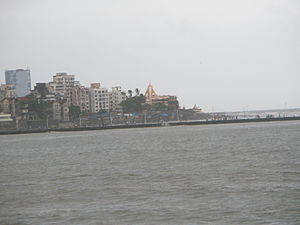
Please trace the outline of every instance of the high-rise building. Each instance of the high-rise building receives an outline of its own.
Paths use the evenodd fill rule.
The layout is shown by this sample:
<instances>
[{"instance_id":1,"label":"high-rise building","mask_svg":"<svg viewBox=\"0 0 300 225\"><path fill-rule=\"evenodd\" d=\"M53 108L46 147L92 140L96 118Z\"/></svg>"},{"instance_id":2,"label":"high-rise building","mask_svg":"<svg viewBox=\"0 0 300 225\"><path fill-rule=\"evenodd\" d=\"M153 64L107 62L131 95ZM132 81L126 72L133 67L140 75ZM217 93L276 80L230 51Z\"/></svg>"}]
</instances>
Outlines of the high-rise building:
<instances>
[{"instance_id":1,"label":"high-rise building","mask_svg":"<svg viewBox=\"0 0 300 225\"><path fill-rule=\"evenodd\" d=\"M109 97L108 90L105 88L101 88L99 83L94 83L96 84L91 84L90 93L90 111L94 113L102 110L109 111Z\"/></svg>"},{"instance_id":2,"label":"high-rise building","mask_svg":"<svg viewBox=\"0 0 300 225\"><path fill-rule=\"evenodd\" d=\"M11 85L13 89L15 92L16 97L23 97L29 94L30 94L31 86L30 70L28 69L18 69L16 70L6 70L5 73L6 84L9 85Z\"/></svg>"},{"instance_id":3,"label":"high-rise building","mask_svg":"<svg viewBox=\"0 0 300 225\"><path fill-rule=\"evenodd\" d=\"M110 92L109 93L109 103L110 111L121 111L122 109L122 107L120 105L121 102L125 100L126 100L126 95L122 90L120 86L116 86L118 87L112 87L112 91Z\"/></svg>"},{"instance_id":4,"label":"high-rise building","mask_svg":"<svg viewBox=\"0 0 300 225\"><path fill-rule=\"evenodd\" d=\"M77 85L72 88L72 105L77 106L79 106L81 111L84 112L89 112L90 110L90 92L89 88L83 86Z\"/></svg>"},{"instance_id":5,"label":"high-rise building","mask_svg":"<svg viewBox=\"0 0 300 225\"><path fill-rule=\"evenodd\" d=\"M72 89L75 85L79 85L79 81L75 81L75 75L69 75L66 73L57 73L57 74L53 76L53 81L48 84L49 91L59 95L63 98L67 100L67 105L69 105L70 107L72 100Z\"/></svg>"}]
</instances>

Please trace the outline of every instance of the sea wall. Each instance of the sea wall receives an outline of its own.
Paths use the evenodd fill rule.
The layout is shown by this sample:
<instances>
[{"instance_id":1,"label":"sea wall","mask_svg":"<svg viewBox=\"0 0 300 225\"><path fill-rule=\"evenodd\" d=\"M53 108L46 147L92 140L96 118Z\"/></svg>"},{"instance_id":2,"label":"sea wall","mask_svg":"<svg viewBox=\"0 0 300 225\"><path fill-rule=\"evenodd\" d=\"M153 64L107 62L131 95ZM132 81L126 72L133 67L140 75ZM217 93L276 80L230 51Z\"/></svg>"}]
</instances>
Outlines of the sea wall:
<instances>
[{"instance_id":1,"label":"sea wall","mask_svg":"<svg viewBox=\"0 0 300 225\"><path fill-rule=\"evenodd\" d=\"M280 118L264 118L248 119L226 120L212 120L202 121L204 120L198 121L173 121L158 123L151 123L120 125L105 126L85 127L62 128L39 129L14 130L1 130L0 135L19 134L38 133L53 132L57 132L80 131L102 130L113 129L123 129L138 128L157 127L172 126L195 125L203 125L224 124L245 123L262 122L285 121L300 120L300 117L284 117Z\"/></svg>"}]
</instances>

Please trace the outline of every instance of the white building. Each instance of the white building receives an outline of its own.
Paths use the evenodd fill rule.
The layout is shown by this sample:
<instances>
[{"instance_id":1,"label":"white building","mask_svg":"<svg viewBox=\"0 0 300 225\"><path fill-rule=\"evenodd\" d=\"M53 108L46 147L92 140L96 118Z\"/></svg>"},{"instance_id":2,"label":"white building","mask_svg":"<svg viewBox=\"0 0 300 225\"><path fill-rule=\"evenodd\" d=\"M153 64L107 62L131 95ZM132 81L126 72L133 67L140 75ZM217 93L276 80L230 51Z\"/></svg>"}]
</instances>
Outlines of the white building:
<instances>
[{"instance_id":1,"label":"white building","mask_svg":"<svg viewBox=\"0 0 300 225\"><path fill-rule=\"evenodd\" d=\"M112 87L112 91L110 92L109 93L109 101L110 111L118 111L122 110L122 107L120 105L121 102L125 100L126 100L126 94L123 92L122 91L120 86L116 86L118 87Z\"/></svg>"},{"instance_id":2,"label":"white building","mask_svg":"<svg viewBox=\"0 0 300 225\"><path fill-rule=\"evenodd\" d=\"M100 83L95 83L90 85L92 86L89 88L90 94L90 112L96 113L102 110L110 111L109 110L109 94L107 89L106 88L102 88L100 87Z\"/></svg>"},{"instance_id":3,"label":"white building","mask_svg":"<svg viewBox=\"0 0 300 225\"><path fill-rule=\"evenodd\" d=\"M13 120L11 116L11 114L0 114L0 122L12 122Z\"/></svg>"},{"instance_id":4,"label":"white building","mask_svg":"<svg viewBox=\"0 0 300 225\"><path fill-rule=\"evenodd\" d=\"M75 75L69 75L66 73L57 73L57 74L53 76L53 81L48 84L49 91L59 95L62 97L67 100L67 104L70 105L71 105L72 99L72 89L75 85L79 85L79 81L75 81Z\"/></svg>"}]
</instances>

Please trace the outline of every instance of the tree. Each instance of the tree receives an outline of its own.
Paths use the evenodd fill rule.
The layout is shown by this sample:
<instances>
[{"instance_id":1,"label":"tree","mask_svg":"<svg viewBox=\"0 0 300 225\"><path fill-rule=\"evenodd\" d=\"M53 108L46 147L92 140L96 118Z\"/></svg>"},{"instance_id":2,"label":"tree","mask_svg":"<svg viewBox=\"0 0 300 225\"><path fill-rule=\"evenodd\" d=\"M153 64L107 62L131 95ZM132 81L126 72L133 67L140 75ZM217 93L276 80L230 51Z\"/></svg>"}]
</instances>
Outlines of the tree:
<instances>
[{"instance_id":1,"label":"tree","mask_svg":"<svg viewBox=\"0 0 300 225\"><path fill-rule=\"evenodd\" d=\"M46 102L32 101L29 107L29 110L34 113L37 117L39 119L43 120L52 115L52 107L50 103L48 102Z\"/></svg>"},{"instance_id":2,"label":"tree","mask_svg":"<svg viewBox=\"0 0 300 225\"><path fill-rule=\"evenodd\" d=\"M132 96L132 92L133 94L132 90L128 90L128 94L129 96L127 97L131 98Z\"/></svg>"},{"instance_id":3,"label":"tree","mask_svg":"<svg viewBox=\"0 0 300 225\"><path fill-rule=\"evenodd\" d=\"M139 96L140 95L140 91L137 87L135 90L136 96Z\"/></svg>"},{"instance_id":4,"label":"tree","mask_svg":"<svg viewBox=\"0 0 300 225\"><path fill-rule=\"evenodd\" d=\"M146 100L144 96L143 95L140 95L136 96L130 97L125 100L120 104L123 108L123 111L126 113L140 112L144 110L145 106L145 100Z\"/></svg>"},{"instance_id":5,"label":"tree","mask_svg":"<svg viewBox=\"0 0 300 225\"><path fill-rule=\"evenodd\" d=\"M80 107L79 106L75 106L73 105L69 107L69 116L72 121L73 121L79 118L81 113Z\"/></svg>"}]
</instances>

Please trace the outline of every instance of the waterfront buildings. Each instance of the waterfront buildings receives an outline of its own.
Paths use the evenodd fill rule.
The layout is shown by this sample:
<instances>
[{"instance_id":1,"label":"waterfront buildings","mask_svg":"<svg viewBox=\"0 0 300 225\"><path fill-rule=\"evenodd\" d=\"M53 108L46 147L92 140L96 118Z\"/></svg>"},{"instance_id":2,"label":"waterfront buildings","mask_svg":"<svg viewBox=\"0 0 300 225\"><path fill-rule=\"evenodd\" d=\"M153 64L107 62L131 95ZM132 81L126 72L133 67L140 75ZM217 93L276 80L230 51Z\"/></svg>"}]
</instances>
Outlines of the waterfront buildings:
<instances>
[{"instance_id":1,"label":"waterfront buildings","mask_svg":"<svg viewBox=\"0 0 300 225\"><path fill-rule=\"evenodd\" d=\"M14 90L12 86L12 85L11 85L4 84L0 85L0 100L4 98L11 98L16 97L15 91Z\"/></svg>"},{"instance_id":2,"label":"waterfront buildings","mask_svg":"<svg viewBox=\"0 0 300 225\"><path fill-rule=\"evenodd\" d=\"M110 111L122 111L122 107L120 105L121 102L125 100L126 100L126 95L122 90L120 86L115 86L117 87L112 87L112 91L110 92L109 93L109 105Z\"/></svg>"},{"instance_id":3,"label":"waterfront buildings","mask_svg":"<svg viewBox=\"0 0 300 225\"><path fill-rule=\"evenodd\" d=\"M13 98L5 97L0 100L0 113L3 114L9 114L13 115L14 113L14 107L13 109L12 104L14 104L15 98Z\"/></svg>"},{"instance_id":4,"label":"waterfront buildings","mask_svg":"<svg viewBox=\"0 0 300 225\"><path fill-rule=\"evenodd\" d=\"M49 89L47 83L36 83L36 85L32 91L31 92L32 96L33 94L33 98L39 102L45 102L56 101L57 99L57 95L49 91Z\"/></svg>"},{"instance_id":5,"label":"waterfront buildings","mask_svg":"<svg viewBox=\"0 0 300 225\"><path fill-rule=\"evenodd\" d=\"M35 116L40 117L44 117L51 120L64 121L69 121L69 114L68 116L69 110L67 100L62 98L59 94L52 93L49 89L47 84L45 83L37 83L32 92L33 103L36 111L45 111L41 114Z\"/></svg>"},{"instance_id":6,"label":"waterfront buildings","mask_svg":"<svg viewBox=\"0 0 300 225\"><path fill-rule=\"evenodd\" d=\"M122 101L126 99L126 94L122 90L120 86L114 87L109 92L108 89L101 87L100 83L92 83L89 88L80 85L72 87L72 105L80 107L80 112L89 112L96 113L102 110L109 111L109 112L114 111L122 111L122 107L119 105Z\"/></svg>"},{"instance_id":7,"label":"waterfront buildings","mask_svg":"<svg viewBox=\"0 0 300 225\"><path fill-rule=\"evenodd\" d=\"M177 97L173 95L157 95L152 85L150 84L149 84L145 92L146 104L153 105L164 105L169 108L176 109L179 107L177 99Z\"/></svg>"},{"instance_id":8,"label":"waterfront buildings","mask_svg":"<svg viewBox=\"0 0 300 225\"><path fill-rule=\"evenodd\" d=\"M57 74L53 76L53 81L48 83L49 91L51 92L59 95L63 98L66 99L68 105L70 106L72 101L72 89L75 85L79 85L79 81L75 81L75 75L69 75L66 73L57 73Z\"/></svg>"},{"instance_id":9,"label":"waterfront buildings","mask_svg":"<svg viewBox=\"0 0 300 225\"><path fill-rule=\"evenodd\" d=\"M1 113L4 114L9 114L14 118L20 120L26 120L30 119L29 110L28 111L29 107L30 99L27 97L19 97L15 98L5 98L0 101L0 105Z\"/></svg>"},{"instance_id":10,"label":"waterfront buildings","mask_svg":"<svg viewBox=\"0 0 300 225\"><path fill-rule=\"evenodd\" d=\"M90 89L89 88L90 94L90 112L95 113L99 112L102 110L109 111L109 97L108 90L105 88L101 88L100 83L92 83Z\"/></svg>"},{"instance_id":11,"label":"waterfront buildings","mask_svg":"<svg viewBox=\"0 0 300 225\"><path fill-rule=\"evenodd\" d=\"M7 70L5 73L7 85L0 85L0 114L10 114L15 123L23 122L30 126L36 127L43 126L50 121L59 124L69 121L69 113L72 123L80 120L81 116L87 116L87 118L98 118L104 115L109 115L109 122L123 120L123 115L121 114L125 108L133 103L132 111L136 116L143 110L148 110L149 118L156 115L166 115L166 111L178 110L178 102L176 96L168 95L157 95L152 86L153 85L149 85L145 93L145 97L136 89L135 96L132 96L132 91L128 90L128 98L120 86L112 87L110 90L101 86L100 83L93 83L88 87L82 86L79 82L75 80L75 75L70 75L66 73L58 73L53 76L53 80L48 83L36 83L33 90L30 90L30 70ZM142 117L145 118L147 113L143 111ZM26 89L22 94L19 90ZM124 100L128 100L129 103L125 102L121 105ZM101 115L98 113L105 113ZM159 114L153 112L159 112Z\"/></svg>"},{"instance_id":12,"label":"waterfront buildings","mask_svg":"<svg viewBox=\"0 0 300 225\"><path fill-rule=\"evenodd\" d=\"M83 86L77 85L72 88L72 102L71 102L73 106L77 106L80 107L80 111L83 112L89 112L90 110L90 92L89 88Z\"/></svg>"},{"instance_id":13,"label":"waterfront buildings","mask_svg":"<svg viewBox=\"0 0 300 225\"><path fill-rule=\"evenodd\" d=\"M11 86L15 93L16 98L17 97L21 97L25 96L29 94L31 89L31 85L30 70L28 69L19 69L15 70L6 70L5 72L5 76L6 84Z\"/></svg>"}]
</instances>

